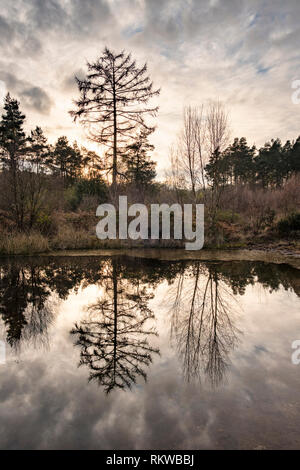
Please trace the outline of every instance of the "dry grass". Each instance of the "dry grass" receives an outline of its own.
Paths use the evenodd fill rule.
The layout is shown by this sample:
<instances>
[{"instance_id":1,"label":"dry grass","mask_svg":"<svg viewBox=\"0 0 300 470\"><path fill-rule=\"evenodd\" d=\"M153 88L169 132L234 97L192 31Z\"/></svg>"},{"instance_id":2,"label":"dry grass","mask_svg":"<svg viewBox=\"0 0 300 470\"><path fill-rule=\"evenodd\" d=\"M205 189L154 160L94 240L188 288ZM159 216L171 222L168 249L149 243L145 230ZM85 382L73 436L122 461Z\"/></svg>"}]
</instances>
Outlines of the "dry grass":
<instances>
[{"instance_id":1,"label":"dry grass","mask_svg":"<svg viewBox=\"0 0 300 470\"><path fill-rule=\"evenodd\" d=\"M97 248L98 240L95 233L92 233L82 229L77 229L77 230L70 226L66 225L60 227L56 236L50 241L51 249L56 250L82 249L92 249Z\"/></svg>"},{"instance_id":2,"label":"dry grass","mask_svg":"<svg viewBox=\"0 0 300 470\"><path fill-rule=\"evenodd\" d=\"M22 234L16 233L18 234L0 234L0 254L5 255L26 255L30 254L41 253L49 251L49 241L45 237L38 233Z\"/></svg>"}]
</instances>

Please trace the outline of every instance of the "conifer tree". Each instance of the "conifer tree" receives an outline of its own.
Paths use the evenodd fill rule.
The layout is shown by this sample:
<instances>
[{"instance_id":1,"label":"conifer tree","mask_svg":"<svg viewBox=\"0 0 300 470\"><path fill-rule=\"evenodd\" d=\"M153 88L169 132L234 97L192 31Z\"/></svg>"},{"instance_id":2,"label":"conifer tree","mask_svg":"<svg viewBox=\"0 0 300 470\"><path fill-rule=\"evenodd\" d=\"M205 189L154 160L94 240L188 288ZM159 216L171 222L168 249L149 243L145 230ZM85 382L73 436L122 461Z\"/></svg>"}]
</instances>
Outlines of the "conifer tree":
<instances>
[{"instance_id":1,"label":"conifer tree","mask_svg":"<svg viewBox=\"0 0 300 470\"><path fill-rule=\"evenodd\" d=\"M91 139L108 147L107 155L111 161L107 167L112 173L112 179L113 187L116 188L118 173L118 164L126 147L140 127L149 130L154 128L147 125L145 121L146 114L156 116L158 108L146 106L150 98L159 94L161 90L153 90L153 85L147 74L147 64L139 68L130 55L124 52L118 53L111 52L108 48L105 48L102 55L93 63L88 63L88 74L84 80L76 79L80 93L80 97L75 103L76 109L70 113L75 119L79 119L81 123L89 127Z\"/></svg>"},{"instance_id":2,"label":"conifer tree","mask_svg":"<svg viewBox=\"0 0 300 470\"><path fill-rule=\"evenodd\" d=\"M134 184L139 187L151 184L156 175L155 167L156 163L150 160L148 152L154 150L154 146L149 143L148 138L150 132L146 130L141 130L134 142L127 147L124 157L124 162L126 166L125 176L129 182Z\"/></svg>"},{"instance_id":3,"label":"conifer tree","mask_svg":"<svg viewBox=\"0 0 300 470\"><path fill-rule=\"evenodd\" d=\"M9 93L5 96L4 107L4 111L0 125L0 151L1 159L5 167L7 168L15 175L20 166L20 165L27 150L26 146L27 140L23 127L25 120L25 115L20 111L19 102L11 97Z\"/></svg>"}]
</instances>

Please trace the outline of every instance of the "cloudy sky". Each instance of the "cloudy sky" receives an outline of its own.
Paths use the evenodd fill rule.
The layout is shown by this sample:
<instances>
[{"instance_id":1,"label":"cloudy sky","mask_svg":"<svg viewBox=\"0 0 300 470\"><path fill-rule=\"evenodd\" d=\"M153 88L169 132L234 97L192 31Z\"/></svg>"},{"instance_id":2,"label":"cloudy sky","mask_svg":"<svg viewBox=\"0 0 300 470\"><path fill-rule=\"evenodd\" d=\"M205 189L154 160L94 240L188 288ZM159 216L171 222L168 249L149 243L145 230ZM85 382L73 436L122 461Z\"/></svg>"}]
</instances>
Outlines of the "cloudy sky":
<instances>
[{"instance_id":1,"label":"cloudy sky","mask_svg":"<svg viewBox=\"0 0 300 470\"><path fill-rule=\"evenodd\" d=\"M20 100L27 117L27 130L37 125L42 125L51 143L60 135L67 135L71 141L76 140L92 148L86 141L83 129L73 122L68 113L77 94L74 75L84 75L86 61L94 61L106 45L116 51L124 49L132 54L140 64L147 61L150 75L156 87L162 87L159 102L160 110L153 142L156 146L155 157L158 161L160 175L168 164L168 149L174 140L181 124L183 105L199 105L211 99L224 101L230 114L231 136L246 136L251 144L260 145L273 137L292 139L300 134L300 106L292 103L292 82L300 78L300 0L79 0L0 0L0 93L8 91Z\"/></svg>"}]
</instances>

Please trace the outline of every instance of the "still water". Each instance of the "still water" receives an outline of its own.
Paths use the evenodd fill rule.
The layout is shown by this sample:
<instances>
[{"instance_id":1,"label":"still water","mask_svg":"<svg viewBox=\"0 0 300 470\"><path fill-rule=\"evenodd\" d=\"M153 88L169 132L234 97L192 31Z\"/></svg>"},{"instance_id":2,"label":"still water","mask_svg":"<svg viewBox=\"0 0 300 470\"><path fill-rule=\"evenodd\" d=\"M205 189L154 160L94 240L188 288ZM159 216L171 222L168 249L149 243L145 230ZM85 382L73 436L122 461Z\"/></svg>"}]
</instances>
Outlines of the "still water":
<instances>
[{"instance_id":1,"label":"still water","mask_svg":"<svg viewBox=\"0 0 300 470\"><path fill-rule=\"evenodd\" d=\"M19 258L0 261L0 340L6 343L6 363L0 366L0 449L261 449L300 448L300 366L292 363L292 342L300 338L300 271L285 264L277 265L260 262L166 261L116 256L108 257Z\"/></svg>"}]
</instances>

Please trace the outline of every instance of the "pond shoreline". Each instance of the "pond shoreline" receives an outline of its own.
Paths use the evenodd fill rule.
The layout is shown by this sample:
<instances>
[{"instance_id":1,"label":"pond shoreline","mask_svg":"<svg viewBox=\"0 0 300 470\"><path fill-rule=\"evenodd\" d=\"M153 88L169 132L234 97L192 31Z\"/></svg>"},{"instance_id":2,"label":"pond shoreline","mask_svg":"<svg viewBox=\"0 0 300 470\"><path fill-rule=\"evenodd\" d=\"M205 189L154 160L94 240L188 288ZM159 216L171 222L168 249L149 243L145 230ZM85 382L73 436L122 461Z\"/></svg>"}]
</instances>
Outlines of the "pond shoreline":
<instances>
[{"instance_id":1,"label":"pond shoreline","mask_svg":"<svg viewBox=\"0 0 300 470\"><path fill-rule=\"evenodd\" d=\"M276 247L259 247L220 249L205 249L198 251L188 251L183 249L159 248L115 248L111 249L107 248L100 249L78 250L60 250L41 253L22 255L2 255L0 258L23 257L87 257L125 256L139 258L157 259L163 261L195 260L212 261L259 261L278 264L288 264L300 270L300 254L299 250L295 250L290 246Z\"/></svg>"}]
</instances>

